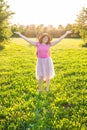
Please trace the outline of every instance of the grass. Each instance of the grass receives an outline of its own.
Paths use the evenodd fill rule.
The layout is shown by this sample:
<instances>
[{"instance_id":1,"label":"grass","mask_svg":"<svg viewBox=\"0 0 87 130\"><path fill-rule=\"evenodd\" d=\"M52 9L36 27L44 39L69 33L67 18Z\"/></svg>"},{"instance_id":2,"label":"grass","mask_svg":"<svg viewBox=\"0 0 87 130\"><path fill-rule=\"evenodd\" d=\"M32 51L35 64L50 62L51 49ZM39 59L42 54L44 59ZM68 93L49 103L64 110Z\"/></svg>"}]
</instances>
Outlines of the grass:
<instances>
[{"instance_id":1,"label":"grass","mask_svg":"<svg viewBox=\"0 0 87 130\"><path fill-rule=\"evenodd\" d=\"M3 130L86 130L87 126L87 70L87 49L85 48L81 48L80 44L82 44L82 43L81 39L65 39L55 46L54 45L51 49L51 53L55 69L56 75L51 81L50 90L51 91L47 93L45 90L45 83L43 83L43 92L40 94L38 94L38 83L36 79L35 78L35 69L37 57L36 56L36 48L23 40L24 39L18 38L13 38L15 39L11 39L11 43L4 48L6 49L0 50L0 129Z\"/></svg>"}]
</instances>

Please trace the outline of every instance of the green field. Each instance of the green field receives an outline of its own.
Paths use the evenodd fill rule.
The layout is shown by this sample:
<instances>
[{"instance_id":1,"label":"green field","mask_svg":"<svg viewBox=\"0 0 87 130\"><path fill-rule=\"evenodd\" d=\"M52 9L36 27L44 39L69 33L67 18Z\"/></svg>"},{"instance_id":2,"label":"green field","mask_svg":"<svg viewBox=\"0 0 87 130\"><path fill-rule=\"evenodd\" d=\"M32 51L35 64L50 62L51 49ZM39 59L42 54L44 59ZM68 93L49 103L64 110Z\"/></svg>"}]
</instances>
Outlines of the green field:
<instances>
[{"instance_id":1,"label":"green field","mask_svg":"<svg viewBox=\"0 0 87 130\"><path fill-rule=\"evenodd\" d=\"M36 56L36 48L23 40L24 39L18 38L13 38L15 39L11 39L11 43L8 45L6 45L5 49L1 50L0 51L0 130L87 130L87 48L83 48L79 45L83 43L81 39L66 39L62 40L59 44L56 45L51 48L51 53L55 69L56 75L51 81L50 87L50 91L48 92L45 91L45 83L43 83L43 90L41 94L38 93L38 82L35 78L35 70L37 57Z\"/></svg>"}]
</instances>

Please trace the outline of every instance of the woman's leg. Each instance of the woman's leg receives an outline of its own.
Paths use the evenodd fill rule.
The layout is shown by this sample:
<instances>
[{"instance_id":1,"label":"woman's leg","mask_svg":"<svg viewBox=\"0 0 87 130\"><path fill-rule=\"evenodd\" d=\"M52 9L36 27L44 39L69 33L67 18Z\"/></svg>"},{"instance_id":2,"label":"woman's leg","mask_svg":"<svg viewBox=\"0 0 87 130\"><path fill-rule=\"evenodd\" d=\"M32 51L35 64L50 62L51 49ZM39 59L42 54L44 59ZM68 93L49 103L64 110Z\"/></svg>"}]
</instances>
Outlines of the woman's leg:
<instances>
[{"instance_id":1,"label":"woman's leg","mask_svg":"<svg viewBox=\"0 0 87 130\"><path fill-rule=\"evenodd\" d=\"M41 92L42 91L42 87L43 77L40 77L38 81L38 88L39 86L38 91Z\"/></svg>"},{"instance_id":2,"label":"woman's leg","mask_svg":"<svg viewBox=\"0 0 87 130\"><path fill-rule=\"evenodd\" d=\"M50 79L48 77L46 80L46 91L49 91Z\"/></svg>"}]
</instances>

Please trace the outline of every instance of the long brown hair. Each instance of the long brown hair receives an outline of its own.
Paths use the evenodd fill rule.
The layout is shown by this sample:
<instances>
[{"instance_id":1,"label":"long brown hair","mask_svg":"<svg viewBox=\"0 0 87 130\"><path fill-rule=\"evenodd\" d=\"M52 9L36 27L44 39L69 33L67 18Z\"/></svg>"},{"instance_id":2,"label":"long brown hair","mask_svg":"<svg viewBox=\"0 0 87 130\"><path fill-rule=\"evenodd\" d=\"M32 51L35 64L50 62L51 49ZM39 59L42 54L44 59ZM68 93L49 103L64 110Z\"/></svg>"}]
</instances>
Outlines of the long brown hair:
<instances>
[{"instance_id":1,"label":"long brown hair","mask_svg":"<svg viewBox=\"0 0 87 130\"><path fill-rule=\"evenodd\" d=\"M50 34L46 33L41 33L43 34L39 34L38 39L41 44L43 39L46 35L48 38L48 40L46 44L50 44L51 39L52 41L52 36Z\"/></svg>"}]
</instances>

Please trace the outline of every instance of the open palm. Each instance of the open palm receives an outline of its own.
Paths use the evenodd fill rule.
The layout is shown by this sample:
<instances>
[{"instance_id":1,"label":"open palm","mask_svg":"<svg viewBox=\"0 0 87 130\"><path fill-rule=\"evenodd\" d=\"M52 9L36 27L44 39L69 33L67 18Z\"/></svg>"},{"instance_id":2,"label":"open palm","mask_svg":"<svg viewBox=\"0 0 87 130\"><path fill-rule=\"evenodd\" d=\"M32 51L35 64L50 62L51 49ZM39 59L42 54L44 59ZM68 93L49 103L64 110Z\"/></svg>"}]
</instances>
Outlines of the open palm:
<instances>
[{"instance_id":1,"label":"open palm","mask_svg":"<svg viewBox=\"0 0 87 130\"><path fill-rule=\"evenodd\" d=\"M13 32L16 34L20 35L20 32Z\"/></svg>"},{"instance_id":2,"label":"open palm","mask_svg":"<svg viewBox=\"0 0 87 130\"><path fill-rule=\"evenodd\" d=\"M70 34L72 33L72 30L70 30L65 33Z\"/></svg>"}]
</instances>

